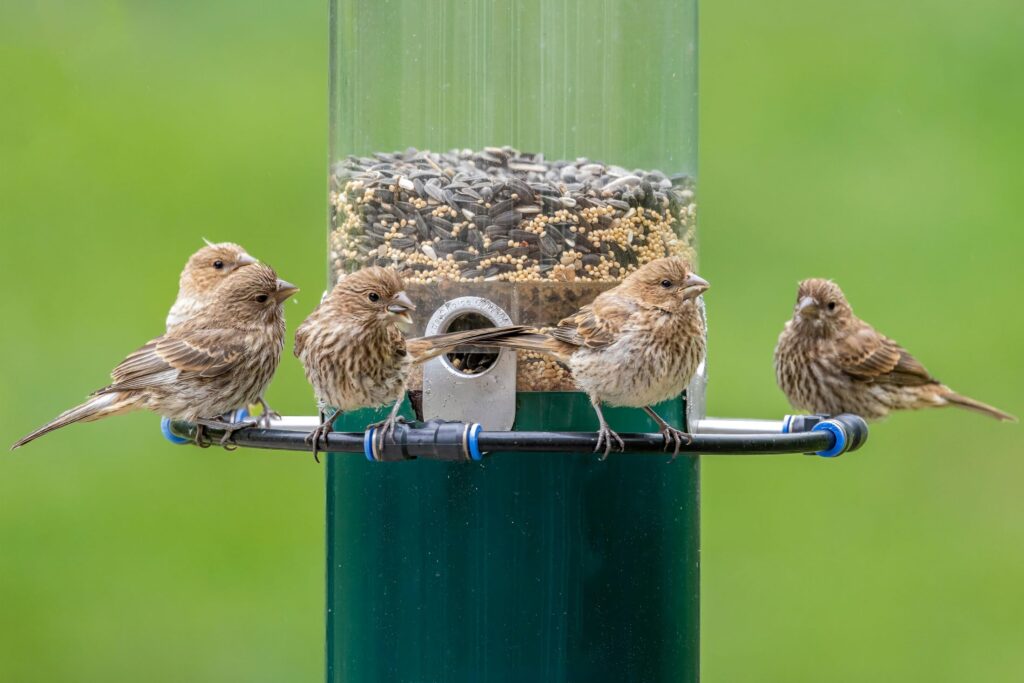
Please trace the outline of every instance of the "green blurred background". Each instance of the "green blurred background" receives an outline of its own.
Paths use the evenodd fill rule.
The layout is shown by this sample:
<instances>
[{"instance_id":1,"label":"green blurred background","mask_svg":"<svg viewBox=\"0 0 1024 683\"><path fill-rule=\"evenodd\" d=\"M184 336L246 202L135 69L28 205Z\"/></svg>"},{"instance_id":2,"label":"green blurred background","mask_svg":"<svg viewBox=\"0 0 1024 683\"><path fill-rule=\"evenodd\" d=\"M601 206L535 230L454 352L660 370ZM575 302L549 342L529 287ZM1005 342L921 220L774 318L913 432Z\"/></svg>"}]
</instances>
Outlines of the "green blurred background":
<instances>
[{"instance_id":1,"label":"green blurred background","mask_svg":"<svg viewBox=\"0 0 1024 683\"><path fill-rule=\"evenodd\" d=\"M1021 201L1024 104L1024 9L1014 0L927 3L707 1L701 7L700 235L703 273L710 281L710 405L712 415L778 416L788 409L772 378L771 352L801 276L832 276L844 286L858 313L911 348L938 375L959 390L1024 415ZM0 265L4 283L0 444L11 442L98 386L126 352L161 329L182 263L203 238L237 240L305 289L287 309L290 329L314 306L325 283L326 3L128 2L31 3L0 3ZM705 460L703 473L703 668L706 681L1018 680L1024 675L1024 431L970 414L937 411L896 417L874 428L868 448L836 462L802 457ZM154 416L136 415L65 430L0 459L0 681L316 681L323 675L323 468L302 455L175 448L159 438ZM287 352L268 398L283 413L309 413L311 399L296 361Z\"/></svg>"}]
</instances>

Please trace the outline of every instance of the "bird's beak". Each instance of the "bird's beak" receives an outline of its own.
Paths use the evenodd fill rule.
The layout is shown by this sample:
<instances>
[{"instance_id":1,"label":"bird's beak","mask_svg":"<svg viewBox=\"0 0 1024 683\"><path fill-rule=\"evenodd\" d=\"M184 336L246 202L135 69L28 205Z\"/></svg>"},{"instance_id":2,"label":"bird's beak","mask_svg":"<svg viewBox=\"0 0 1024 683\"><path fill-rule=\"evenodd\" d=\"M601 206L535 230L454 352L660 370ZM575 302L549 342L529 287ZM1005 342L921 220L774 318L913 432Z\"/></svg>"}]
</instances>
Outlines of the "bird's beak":
<instances>
[{"instance_id":1,"label":"bird's beak","mask_svg":"<svg viewBox=\"0 0 1024 683\"><path fill-rule=\"evenodd\" d=\"M695 299L710 288L710 283L695 274L690 274L683 283L683 287L682 291L684 300L688 300Z\"/></svg>"},{"instance_id":2,"label":"bird's beak","mask_svg":"<svg viewBox=\"0 0 1024 683\"><path fill-rule=\"evenodd\" d=\"M277 290L274 295L275 298L278 303L282 303L292 295L299 291L298 287L288 282L278 278L277 283Z\"/></svg>"},{"instance_id":3,"label":"bird's beak","mask_svg":"<svg viewBox=\"0 0 1024 683\"><path fill-rule=\"evenodd\" d=\"M242 253L238 259L238 263L237 267L241 267L246 265L250 265L258 263L258 260L246 253Z\"/></svg>"},{"instance_id":4,"label":"bird's beak","mask_svg":"<svg viewBox=\"0 0 1024 683\"><path fill-rule=\"evenodd\" d=\"M416 309L415 306L404 291L400 291L391 299L387 307L388 315L396 320L408 324L412 324L412 319L408 312Z\"/></svg>"},{"instance_id":5,"label":"bird's beak","mask_svg":"<svg viewBox=\"0 0 1024 683\"><path fill-rule=\"evenodd\" d=\"M816 317L819 309L816 300L810 296L805 296L800 299L797 305L796 312L803 317Z\"/></svg>"}]
</instances>

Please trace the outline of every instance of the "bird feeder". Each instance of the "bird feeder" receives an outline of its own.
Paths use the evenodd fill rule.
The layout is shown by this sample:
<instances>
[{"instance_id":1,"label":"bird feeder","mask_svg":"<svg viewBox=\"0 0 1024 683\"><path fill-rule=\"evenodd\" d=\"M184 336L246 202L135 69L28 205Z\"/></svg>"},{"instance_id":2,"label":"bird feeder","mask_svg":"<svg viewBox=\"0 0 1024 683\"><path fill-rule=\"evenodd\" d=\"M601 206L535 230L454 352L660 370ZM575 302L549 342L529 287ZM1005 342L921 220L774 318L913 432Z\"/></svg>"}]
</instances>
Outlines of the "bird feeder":
<instances>
[{"instance_id":1,"label":"bird feeder","mask_svg":"<svg viewBox=\"0 0 1024 683\"><path fill-rule=\"evenodd\" d=\"M402 413L409 421L381 440L368 427L389 409L341 414L327 439L327 680L366 683L405 681L696 681L699 674L699 460L695 454L809 453L831 456L859 447L867 432L856 416L775 421L706 419L703 368L683 395L655 407L665 419L695 436L672 463L655 425L640 409L605 409L606 418L625 441L625 452L601 461L595 454L597 416L562 366L537 354L467 349L434 359L414 375ZM328 266L330 285L352 270L376 264L399 270L417 307L413 334L430 334L491 325L556 323L648 261L667 255L685 255L697 266L697 0L453 2L330 0L330 130ZM306 451L314 417L286 417L269 428L242 429L229 438L234 445ZM168 437L191 438L192 425L170 424Z\"/></svg>"},{"instance_id":2,"label":"bird feeder","mask_svg":"<svg viewBox=\"0 0 1024 683\"><path fill-rule=\"evenodd\" d=\"M546 325L572 313L646 261L676 253L696 261L697 62L695 2L433 2L331 1L329 268L332 280L367 264L393 267L403 275L416 308L416 335L503 323ZM328 679L342 681L555 681L696 680L698 671L699 465L697 458L613 456L607 460L542 451L472 462L373 463L337 456L328 461ZM425 418L457 420L488 431L593 432L598 426L592 409L562 366L543 356L507 351L452 354L428 364L410 386ZM617 432L655 432L657 427L639 410L612 409L605 414ZM678 397L657 410L678 427L686 424L686 402ZM334 427L342 431L363 430L378 414L343 415Z\"/></svg>"}]
</instances>

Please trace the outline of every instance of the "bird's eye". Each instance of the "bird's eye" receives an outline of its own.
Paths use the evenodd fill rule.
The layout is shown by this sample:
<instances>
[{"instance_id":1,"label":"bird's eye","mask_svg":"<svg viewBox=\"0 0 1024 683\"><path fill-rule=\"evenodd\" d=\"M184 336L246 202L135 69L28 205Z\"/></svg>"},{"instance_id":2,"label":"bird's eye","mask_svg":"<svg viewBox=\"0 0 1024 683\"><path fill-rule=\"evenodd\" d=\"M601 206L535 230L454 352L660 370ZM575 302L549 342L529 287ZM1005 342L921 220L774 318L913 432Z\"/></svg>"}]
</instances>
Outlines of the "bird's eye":
<instances>
[{"instance_id":1,"label":"bird's eye","mask_svg":"<svg viewBox=\"0 0 1024 683\"><path fill-rule=\"evenodd\" d=\"M836 302L835 301L831 301L827 304L828 310L832 311L835 310L836 306Z\"/></svg>"},{"instance_id":2,"label":"bird's eye","mask_svg":"<svg viewBox=\"0 0 1024 683\"><path fill-rule=\"evenodd\" d=\"M661 287L666 288L666 289L671 287L672 283L669 279L665 279L660 282Z\"/></svg>"},{"instance_id":3,"label":"bird's eye","mask_svg":"<svg viewBox=\"0 0 1024 683\"><path fill-rule=\"evenodd\" d=\"M376 292L369 292L368 297L369 301L374 302L375 302L379 301L380 297Z\"/></svg>"},{"instance_id":4,"label":"bird's eye","mask_svg":"<svg viewBox=\"0 0 1024 683\"><path fill-rule=\"evenodd\" d=\"M218 259L218 260L214 261L213 266L214 268L219 270L223 269L224 265L225 265L223 261Z\"/></svg>"},{"instance_id":5,"label":"bird's eye","mask_svg":"<svg viewBox=\"0 0 1024 683\"><path fill-rule=\"evenodd\" d=\"M255 297L256 301L260 303L264 303L268 301L269 298L267 294L260 294Z\"/></svg>"}]
</instances>

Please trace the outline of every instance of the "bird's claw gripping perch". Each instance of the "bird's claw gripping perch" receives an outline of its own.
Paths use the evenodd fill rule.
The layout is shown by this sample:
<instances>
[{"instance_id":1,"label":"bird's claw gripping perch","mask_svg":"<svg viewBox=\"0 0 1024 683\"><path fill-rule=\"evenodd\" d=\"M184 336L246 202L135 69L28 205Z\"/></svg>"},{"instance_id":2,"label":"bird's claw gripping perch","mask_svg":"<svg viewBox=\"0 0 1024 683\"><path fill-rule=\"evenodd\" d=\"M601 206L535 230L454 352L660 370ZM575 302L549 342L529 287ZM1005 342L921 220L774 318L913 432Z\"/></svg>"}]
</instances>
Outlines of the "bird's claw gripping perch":
<instances>
[{"instance_id":1,"label":"bird's claw gripping perch","mask_svg":"<svg viewBox=\"0 0 1024 683\"><path fill-rule=\"evenodd\" d=\"M217 419L204 419L202 420L196 420L197 432L197 445L199 442L199 433L203 427L215 429L223 430L223 435L218 444L228 450L234 450L228 447L235 432L247 428L258 426L258 420L254 419L246 419L235 422L227 422Z\"/></svg>"},{"instance_id":2,"label":"bird's claw gripping perch","mask_svg":"<svg viewBox=\"0 0 1024 683\"><path fill-rule=\"evenodd\" d=\"M320 424L304 439L305 443L312 446L313 455L315 462L319 463L320 442L323 440L323 446L327 449L327 435L333 431L333 423L338 414L338 411L332 412L329 417L326 411L319 410Z\"/></svg>"},{"instance_id":3,"label":"bird's claw gripping perch","mask_svg":"<svg viewBox=\"0 0 1024 683\"><path fill-rule=\"evenodd\" d=\"M212 444L212 440L206 439L205 436L205 427L201 424L197 424L195 434L195 444L200 448L209 448Z\"/></svg>"},{"instance_id":4,"label":"bird's claw gripping perch","mask_svg":"<svg viewBox=\"0 0 1024 683\"><path fill-rule=\"evenodd\" d=\"M304 439L305 443L312 446L314 460L319 463L318 453L320 452L321 440L323 441L323 447L327 448L327 436L332 430L332 426L329 421L327 424L322 424L317 427Z\"/></svg>"},{"instance_id":5,"label":"bird's claw gripping perch","mask_svg":"<svg viewBox=\"0 0 1024 683\"><path fill-rule=\"evenodd\" d=\"M406 419L402 416L398 415L393 412L387 419L367 426L367 430L371 429L375 429L378 446L383 447L384 439L389 439L393 436L396 424L401 423L406 423Z\"/></svg>"},{"instance_id":6,"label":"bird's claw gripping perch","mask_svg":"<svg viewBox=\"0 0 1024 683\"><path fill-rule=\"evenodd\" d=\"M693 441L692 436L684 431L675 428L668 425L666 425L659 430L666 442L664 448L667 452L670 444L674 445L672 459L674 460L679 454L680 450L683 445L690 445Z\"/></svg>"},{"instance_id":7,"label":"bird's claw gripping perch","mask_svg":"<svg viewBox=\"0 0 1024 683\"><path fill-rule=\"evenodd\" d=\"M260 426L266 429L271 429L273 420L279 420L281 417L280 413L272 409L266 401L261 397L257 399L257 403L261 406L261 413L259 417L259 422Z\"/></svg>"},{"instance_id":8,"label":"bird's claw gripping perch","mask_svg":"<svg viewBox=\"0 0 1024 683\"><path fill-rule=\"evenodd\" d=\"M612 440L618 443L620 452L625 452L625 443L618 434L609 428L607 424L602 424L598 431L598 440L594 452L602 451L602 443L604 447L601 459L603 462L607 458L612 448Z\"/></svg>"}]
</instances>

